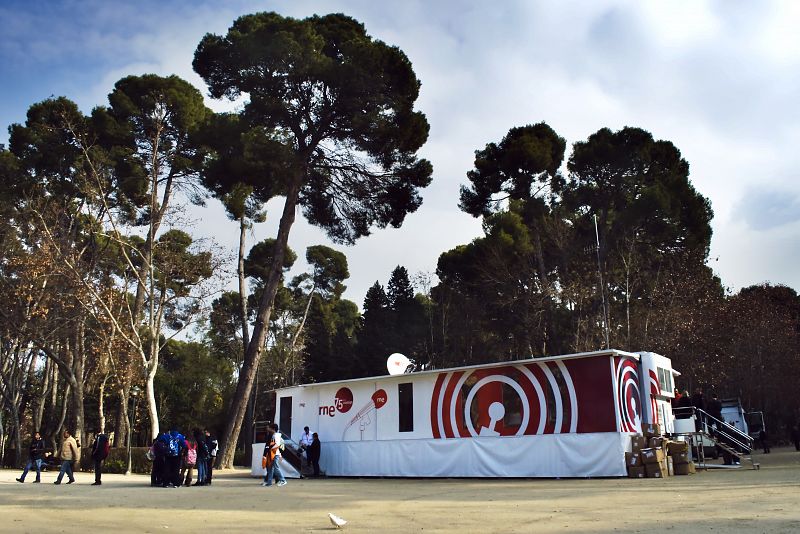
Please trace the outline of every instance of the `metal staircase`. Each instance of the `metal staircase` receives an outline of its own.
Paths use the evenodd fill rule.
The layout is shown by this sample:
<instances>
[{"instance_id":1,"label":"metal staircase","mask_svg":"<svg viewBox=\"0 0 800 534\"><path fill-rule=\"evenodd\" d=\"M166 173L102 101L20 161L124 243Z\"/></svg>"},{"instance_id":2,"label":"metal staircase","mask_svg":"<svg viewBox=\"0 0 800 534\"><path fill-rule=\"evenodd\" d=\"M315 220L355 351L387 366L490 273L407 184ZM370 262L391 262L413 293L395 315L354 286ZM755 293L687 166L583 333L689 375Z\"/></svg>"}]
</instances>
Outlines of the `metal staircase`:
<instances>
[{"instance_id":1,"label":"metal staircase","mask_svg":"<svg viewBox=\"0 0 800 534\"><path fill-rule=\"evenodd\" d=\"M687 437L697 459L698 467L707 469L712 468L729 467L728 465L710 464L706 462L705 447L711 446L728 454L732 460L730 467L740 467L747 462L757 471L761 465L755 461L752 456L754 441L752 437L733 426L713 416L701 409L692 407L693 408L678 408L674 410L676 416L682 415L686 417L691 409L691 416L676 421L690 421L693 426L693 431L678 432L676 423L676 433Z\"/></svg>"}]
</instances>

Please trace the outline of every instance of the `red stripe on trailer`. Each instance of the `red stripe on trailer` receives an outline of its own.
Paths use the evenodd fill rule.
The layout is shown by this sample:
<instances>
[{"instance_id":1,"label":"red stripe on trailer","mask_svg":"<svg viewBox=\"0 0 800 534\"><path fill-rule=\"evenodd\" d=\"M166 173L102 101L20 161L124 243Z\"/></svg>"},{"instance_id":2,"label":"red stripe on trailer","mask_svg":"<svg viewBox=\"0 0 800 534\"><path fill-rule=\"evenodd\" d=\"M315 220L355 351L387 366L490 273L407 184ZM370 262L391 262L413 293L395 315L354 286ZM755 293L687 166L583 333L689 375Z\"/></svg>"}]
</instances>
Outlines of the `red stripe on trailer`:
<instances>
[{"instance_id":1,"label":"red stripe on trailer","mask_svg":"<svg viewBox=\"0 0 800 534\"><path fill-rule=\"evenodd\" d=\"M438 402L441 394L441 390L446 374L442 373L437 376L433 390L433 393L430 408L430 416L432 433L434 438L438 439L442 437L439 431L439 422L440 418L438 410Z\"/></svg>"}]
</instances>

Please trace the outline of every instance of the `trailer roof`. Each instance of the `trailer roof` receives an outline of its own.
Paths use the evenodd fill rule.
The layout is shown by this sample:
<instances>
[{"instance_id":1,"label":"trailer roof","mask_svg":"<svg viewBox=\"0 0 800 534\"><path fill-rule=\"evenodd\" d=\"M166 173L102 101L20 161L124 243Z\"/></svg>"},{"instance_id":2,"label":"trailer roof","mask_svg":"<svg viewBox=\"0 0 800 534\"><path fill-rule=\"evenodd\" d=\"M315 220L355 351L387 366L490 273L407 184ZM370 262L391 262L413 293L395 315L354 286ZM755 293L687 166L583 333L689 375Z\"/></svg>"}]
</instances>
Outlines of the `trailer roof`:
<instances>
[{"instance_id":1,"label":"trailer roof","mask_svg":"<svg viewBox=\"0 0 800 534\"><path fill-rule=\"evenodd\" d=\"M396 375L384 375L369 377L346 379L334 381L302 384L294 386L289 386L275 389L276 392L286 390L298 388L323 386L364 381L374 381L409 376L416 376L429 374L473 369L497 367L535 362L543 362L559 360L574 359L606 355L611 356L615 355L627 357L638 360L640 358L638 354L614 349L596 351L554 356L497 362L488 363L440 369L431 369L409 373Z\"/></svg>"}]
</instances>

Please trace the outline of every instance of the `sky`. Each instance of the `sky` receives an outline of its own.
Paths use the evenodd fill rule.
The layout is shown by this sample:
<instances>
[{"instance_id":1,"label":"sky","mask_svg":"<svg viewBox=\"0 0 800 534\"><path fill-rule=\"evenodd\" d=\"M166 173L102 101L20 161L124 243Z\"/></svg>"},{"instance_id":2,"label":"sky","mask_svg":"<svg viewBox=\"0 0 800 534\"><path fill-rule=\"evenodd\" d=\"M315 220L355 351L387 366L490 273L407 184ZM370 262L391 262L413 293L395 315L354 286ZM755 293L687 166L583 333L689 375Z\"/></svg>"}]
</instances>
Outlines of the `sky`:
<instances>
[{"instance_id":1,"label":"sky","mask_svg":"<svg viewBox=\"0 0 800 534\"><path fill-rule=\"evenodd\" d=\"M28 106L51 96L67 96L87 112L104 103L116 80L130 74L180 75L208 95L203 82L191 69L196 44L207 33L223 34L240 15L266 10L298 18L341 11L364 23L370 35L406 52L422 85L417 107L430 122L430 138L419 153L434 164L433 183L422 191L423 205L398 229L378 229L349 248L335 245L299 217L288 243L303 258L306 246L325 243L346 253L351 274L345 296L361 306L367 289L377 281L385 286L393 269L402 264L412 276L434 281L438 255L482 235L480 220L458 210L459 189L473 165L475 151L501 139L510 128L545 121L572 146L602 128L640 127L676 145L690 165L690 178L696 189L710 200L715 214L709 264L730 291L766 282L800 288L800 104L800 2L725 0L583 0L432 1L428 0L140 1L89 0L33 1L3 0L0 9L0 143L7 143L7 126L24 122ZM214 200L192 211L194 236L210 236L233 255L239 233ZM282 202L268 204L268 221L253 228L249 244L275 235ZM208 106L219 111L232 109L232 104L207 99ZM296 272L306 266L298 260Z\"/></svg>"}]
</instances>

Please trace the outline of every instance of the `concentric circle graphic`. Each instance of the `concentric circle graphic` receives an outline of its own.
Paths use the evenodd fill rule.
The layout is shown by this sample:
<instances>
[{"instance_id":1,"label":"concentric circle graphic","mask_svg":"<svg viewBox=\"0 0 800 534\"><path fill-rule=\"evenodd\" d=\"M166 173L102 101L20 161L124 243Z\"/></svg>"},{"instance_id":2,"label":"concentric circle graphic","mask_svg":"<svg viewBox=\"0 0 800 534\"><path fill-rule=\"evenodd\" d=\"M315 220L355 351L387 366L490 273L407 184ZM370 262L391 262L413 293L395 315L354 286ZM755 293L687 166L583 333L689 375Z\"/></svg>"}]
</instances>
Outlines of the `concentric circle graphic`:
<instances>
[{"instance_id":1,"label":"concentric circle graphic","mask_svg":"<svg viewBox=\"0 0 800 534\"><path fill-rule=\"evenodd\" d=\"M518 365L444 373L437 376L431 407L431 420L434 437L443 438L490 436L518 436L551 433L574 432L577 425L578 410L574 386L568 370L562 364L541 362L536 364Z\"/></svg>"},{"instance_id":2,"label":"concentric circle graphic","mask_svg":"<svg viewBox=\"0 0 800 534\"><path fill-rule=\"evenodd\" d=\"M620 412L621 431L626 432L639 432L641 429L641 421L642 415L640 401L640 394L637 368L635 364L632 360L620 358L617 364L617 402Z\"/></svg>"}]
</instances>

